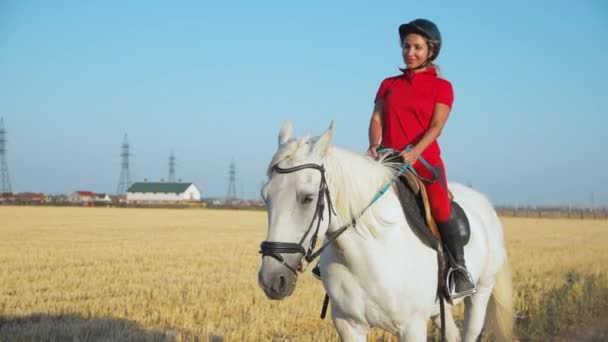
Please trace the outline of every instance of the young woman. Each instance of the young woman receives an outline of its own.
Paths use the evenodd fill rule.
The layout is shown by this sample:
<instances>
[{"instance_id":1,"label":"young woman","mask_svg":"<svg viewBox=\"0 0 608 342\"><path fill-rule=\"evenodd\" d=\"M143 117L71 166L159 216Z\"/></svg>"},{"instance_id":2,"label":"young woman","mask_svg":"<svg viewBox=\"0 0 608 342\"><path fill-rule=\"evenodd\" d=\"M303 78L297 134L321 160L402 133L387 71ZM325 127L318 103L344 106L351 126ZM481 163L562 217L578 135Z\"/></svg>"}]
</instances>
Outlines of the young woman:
<instances>
[{"instance_id":1,"label":"young woman","mask_svg":"<svg viewBox=\"0 0 608 342\"><path fill-rule=\"evenodd\" d=\"M463 232L463 224L468 224L465 219L456 214L452 208L448 193L446 175L437 140L448 118L453 101L453 90L450 82L439 77L437 67L433 61L438 57L441 46L441 35L436 25L427 19L416 19L399 27L399 33L402 50L402 55L406 68L401 70L402 74L383 80L376 95L374 108L369 129L369 154L377 159L379 146L400 150L404 161L411 164L421 177L435 181L424 182L430 203L432 216L437 223L441 236L456 262L457 266L454 273L452 299L475 293L475 286L465 266L463 246L468 238ZM430 164L431 170L418 160L421 156ZM406 151L407 145L412 147Z\"/></svg>"}]
</instances>

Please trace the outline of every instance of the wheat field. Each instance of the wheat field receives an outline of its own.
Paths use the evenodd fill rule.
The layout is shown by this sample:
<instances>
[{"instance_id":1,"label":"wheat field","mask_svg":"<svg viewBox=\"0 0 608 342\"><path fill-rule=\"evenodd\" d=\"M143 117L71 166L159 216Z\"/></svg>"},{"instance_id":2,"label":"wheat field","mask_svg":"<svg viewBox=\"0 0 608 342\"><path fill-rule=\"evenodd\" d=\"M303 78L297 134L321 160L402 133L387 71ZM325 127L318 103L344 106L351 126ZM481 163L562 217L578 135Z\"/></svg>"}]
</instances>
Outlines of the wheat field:
<instances>
[{"instance_id":1,"label":"wheat field","mask_svg":"<svg viewBox=\"0 0 608 342\"><path fill-rule=\"evenodd\" d=\"M281 302L267 300L257 284L257 272L260 260L258 252L259 244L265 238L266 214L261 211L187 209L149 209L0 206L0 341L338 341L330 319L320 320L319 314L324 293L321 284L308 273L301 275L294 295ZM521 341L551 340L599 340L607 338L608 288L608 221L586 220L503 218L516 293L515 301L518 314L516 333ZM394 338L388 334L374 329L369 341L388 341Z\"/></svg>"}]
</instances>

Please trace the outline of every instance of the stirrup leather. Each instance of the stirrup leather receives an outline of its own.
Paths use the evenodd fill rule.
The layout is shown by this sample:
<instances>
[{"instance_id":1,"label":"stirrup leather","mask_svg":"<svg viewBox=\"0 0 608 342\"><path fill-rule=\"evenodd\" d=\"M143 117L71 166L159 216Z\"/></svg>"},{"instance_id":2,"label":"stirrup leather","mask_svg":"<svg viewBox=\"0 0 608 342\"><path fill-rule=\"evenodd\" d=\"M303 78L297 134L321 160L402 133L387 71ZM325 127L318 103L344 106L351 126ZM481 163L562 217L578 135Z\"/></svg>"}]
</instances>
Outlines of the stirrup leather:
<instances>
[{"instance_id":1,"label":"stirrup leather","mask_svg":"<svg viewBox=\"0 0 608 342\"><path fill-rule=\"evenodd\" d=\"M471 275L466 268L459 265L455 265L448 270L446 277L445 283L447 287L447 294L450 301L460 298L468 296L474 294L477 290L474 282ZM457 273L459 273L467 278L467 281L472 285L471 289L461 292L456 292L456 286L454 276Z\"/></svg>"}]
</instances>

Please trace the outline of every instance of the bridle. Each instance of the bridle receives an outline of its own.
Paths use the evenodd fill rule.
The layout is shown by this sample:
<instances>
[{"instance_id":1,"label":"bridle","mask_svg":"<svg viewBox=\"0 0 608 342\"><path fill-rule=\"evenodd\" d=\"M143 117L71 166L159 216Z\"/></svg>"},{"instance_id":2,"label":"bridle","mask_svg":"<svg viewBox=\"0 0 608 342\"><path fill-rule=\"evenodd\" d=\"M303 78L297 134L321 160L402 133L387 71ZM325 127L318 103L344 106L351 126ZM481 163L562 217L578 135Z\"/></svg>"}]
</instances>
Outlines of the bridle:
<instances>
[{"instance_id":1,"label":"bridle","mask_svg":"<svg viewBox=\"0 0 608 342\"><path fill-rule=\"evenodd\" d=\"M331 222L332 213L336 215L331 201L330 194L325 175L325 169L323 165L309 163L289 168L282 168L276 165L271 169L278 173L285 174L295 172L306 169L314 169L320 171L321 175L321 179L318 192L316 208L308 228L306 232L298 243L266 241L262 241L260 248L260 253L264 256L270 256L278 261L292 272L297 275L297 270L286 263L284 257L280 254L302 254L308 263L318 256L320 251L314 252L321 222L322 221L325 208L325 201L327 201L329 209L329 225ZM306 239L313 230L313 225L316 219L317 221L316 228L311 236L311 240L307 249L303 245Z\"/></svg>"}]
</instances>

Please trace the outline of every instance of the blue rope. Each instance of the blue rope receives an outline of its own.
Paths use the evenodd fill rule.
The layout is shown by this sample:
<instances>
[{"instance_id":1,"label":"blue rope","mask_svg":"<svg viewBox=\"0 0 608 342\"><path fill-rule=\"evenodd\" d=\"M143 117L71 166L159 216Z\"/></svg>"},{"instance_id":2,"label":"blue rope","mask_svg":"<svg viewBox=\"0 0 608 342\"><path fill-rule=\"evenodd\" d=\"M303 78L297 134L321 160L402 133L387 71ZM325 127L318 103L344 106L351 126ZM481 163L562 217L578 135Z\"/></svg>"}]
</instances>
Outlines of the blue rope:
<instances>
[{"instance_id":1,"label":"blue rope","mask_svg":"<svg viewBox=\"0 0 608 342\"><path fill-rule=\"evenodd\" d=\"M437 171L421 156L417 158L433 175L433 179L427 179L419 175L415 169L409 164L405 163L407 166L406 168L410 170L415 176L427 182L432 183L439 179L439 175ZM383 148L376 151L379 153L384 153L394 151L399 152L401 151L393 149L387 148ZM410 151L414 146L410 144L410 145L406 146L405 151Z\"/></svg>"},{"instance_id":2,"label":"blue rope","mask_svg":"<svg viewBox=\"0 0 608 342\"><path fill-rule=\"evenodd\" d=\"M356 225L356 221L381 197L386 193L386 192L404 172L408 169L419 178L428 181L420 176L410 164L404 162L401 166L397 173L393 176L392 180L379 190L369 204L360 212L359 216L352 218L351 222L342 226L330 237L323 244L317 251L306 257L307 262L310 262L320 255L325 248L333 241L335 240L350 227ZM433 182L439 177L427 161L421 156L417 158L435 175L435 179L430 182ZM385 148L378 150L376 152L383 153L394 150ZM405 150L408 151L412 149L412 145L408 145Z\"/></svg>"},{"instance_id":3,"label":"blue rope","mask_svg":"<svg viewBox=\"0 0 608 342\"><path fill-rule=\"evenodd\" d=\"M411 165L408 163L403 163L403 164L397 173L394 175L393 179L382 188L379 191L374 197L368 205L361 211L360 216L380 198L395 182L398 178L400 176L404 173L406 169L411 168Z\"/></svg>"},{"instance_id":4,"label":"blue rope","mask_svg":"<svg viewBox=\"0 0 608 342\"><path fill-rule=\"evenodd\" d=\"M433 183L438 177L436 172L424 158L421 156L417 158L434 174L434 180L428 180L418 175L414 168L408 163L404 162L399 169L397 173L393 176L392 180L382 187L376 194L370 202L360 213L357 217L352 218L352 221L338 229L317 251L306 257L306 261L310 262L320 255L323 250L334 240L350 227L356 225L356 221L380 198L381 198L386 192L406 170L410 170L415 175L419 178ZM377 150L378 153L384 153L397 150L387 148ZM404 151L408 151L412 149L412 145L408 145Z\"/></svg>"},{"instance_id":5,"label":"blue rope","mask_svg":"<svg viewBox=\"0 0 608 342\"><path fill-rule=\"evenodd\" d=\"M409 169L415 176L426 181L431 182L436 181L439 177L435 169L433 169L429 163L420 155L417 160L421 161L426 168L433 173L434 177L432 180L425 179L418 174L411 164L404 162L398 171L394 176L392 180L379 190L369 204L361 211L360 216L370 207L381 197L382 197L385 193L405 171ZM385 148L376 151L379 153L383 153L387 152L394 151L393 149ZM410 151L413 147L412 145L408 145L405 149L405 151Z\"/></svg>"}]
</instances>

